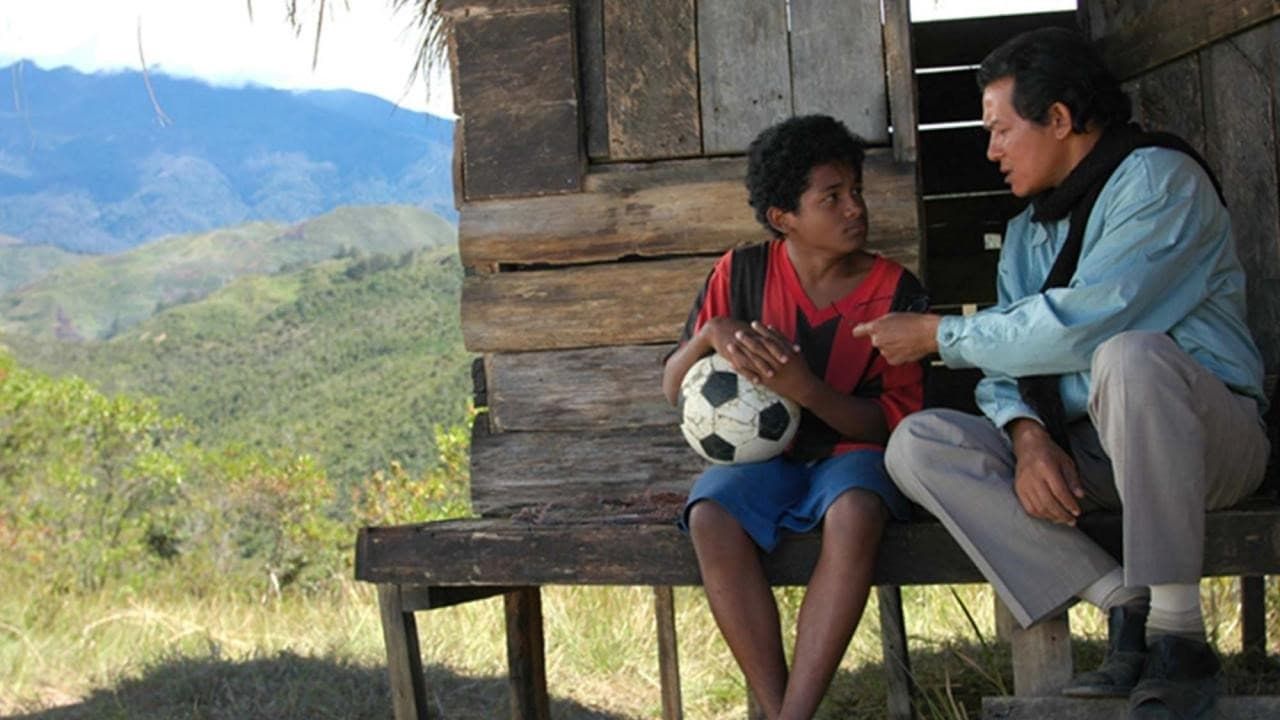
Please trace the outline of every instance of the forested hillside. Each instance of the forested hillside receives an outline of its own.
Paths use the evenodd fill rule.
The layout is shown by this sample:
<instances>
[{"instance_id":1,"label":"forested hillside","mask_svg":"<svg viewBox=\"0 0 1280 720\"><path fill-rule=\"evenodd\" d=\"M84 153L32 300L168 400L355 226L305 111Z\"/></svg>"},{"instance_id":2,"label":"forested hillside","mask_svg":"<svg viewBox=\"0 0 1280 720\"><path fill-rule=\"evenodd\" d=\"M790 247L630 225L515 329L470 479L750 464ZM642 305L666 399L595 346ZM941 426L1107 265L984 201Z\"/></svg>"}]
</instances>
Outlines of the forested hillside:
<instances>
[{"instance_id":1,"label":"forested hillside","mask_svg":"<svg viewBox=\"0 0 1280 720\"><path fill-rule=\"evenodd\" d=\"M341 257L275 276L245 276L202 300L165 309L156 316L104 342L48 342L14 334L4 338L23 363L58 375L75 374L89 380L108 392L154 397L162 413L185 416L201 446L236 444L255 450L310 454L334 480L345 486L373 471L398 463L413 473L426 469L434 459L433 427L463 424L470 390L469 357L462 347L458 308L462 271L453 245L391 255L345 250Z\"/></svg>"},{"instance_id":2,"label":"forested hillside","mask_svg":"<svg viewBox=\"0 0 1280 720\"><path fill-rule=\"evenodd\" d=\"M0 248L0 259L16 261L0 273L0 278L12 277L13 290L0 296L0 331L22 334L41 339L82 340L107 339L147 318L161 309L201 299L242 275L274 273L320 261L355 247L366 253L398 254L411 250L455 245L456 229L435 214L412 206L341 207L327 214L296 224L258 222L204 233L163 238L122 253L106 256L72 256L49 246L12 245ZM50 259L39 262L40 252L53 253Z\"/></svg>"}]
</instances>

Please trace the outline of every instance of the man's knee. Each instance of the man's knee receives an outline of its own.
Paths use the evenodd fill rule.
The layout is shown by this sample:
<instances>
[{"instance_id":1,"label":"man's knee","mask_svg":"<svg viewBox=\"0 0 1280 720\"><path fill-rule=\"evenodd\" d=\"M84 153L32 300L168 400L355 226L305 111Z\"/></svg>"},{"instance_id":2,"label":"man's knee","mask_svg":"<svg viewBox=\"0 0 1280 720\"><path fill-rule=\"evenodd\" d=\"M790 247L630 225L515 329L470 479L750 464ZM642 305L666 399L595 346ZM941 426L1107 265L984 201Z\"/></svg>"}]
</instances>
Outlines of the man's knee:
<instances>
[{"instance_id":1,"label":"man's knee","mask_svg":"<svg viewBox=\"0 0 1280 720\"><path fill-rule=\"evenodd\" d=\"M1096 348L1092 357L1089 405L1092 412L1096 413L1102 397L1117 391L1126 395L1140 395L1146 388L1155 388L1158 393L1176 392L1176 384L1170 384L1171 374L1161 369L1175 370L1177 362L1162 362L1162 358L1183 352L1167 334L1150 331L1125 331L1109 338Z\"/></svg>"},{"instance_id":2,"label":"man's knee","mask_svg":"<svg viewBox=\"0 0 1280 720\"><path fill-rule=\"evenodd\" d=\"M1094 379L1130 372L1139 377L1149 375L1143 368L1149 368L1153 357L1179 348L1167 334L1151 331L1139 331L1135 330L1118 333L1100 344L1095 350L1092 356L1091 373Z\"/></svg>"},{"instance_id":3,"label":"man's knee","mask_svg":"<svg viewBox=\"0 0 1280 720\"><path fill-rule=\"evenodd\" d=\"M918 471L922 468L936 465L936 452L940 446L948 444L947 436L955 433L947 431L952 426L947 415L953 411L941 410L925 410L908 416L901 421L892 433L886 448L885 457L886 468L894 481L907 496L914 498L913 490L920 475Z\"/></svg>"}]
</instances>

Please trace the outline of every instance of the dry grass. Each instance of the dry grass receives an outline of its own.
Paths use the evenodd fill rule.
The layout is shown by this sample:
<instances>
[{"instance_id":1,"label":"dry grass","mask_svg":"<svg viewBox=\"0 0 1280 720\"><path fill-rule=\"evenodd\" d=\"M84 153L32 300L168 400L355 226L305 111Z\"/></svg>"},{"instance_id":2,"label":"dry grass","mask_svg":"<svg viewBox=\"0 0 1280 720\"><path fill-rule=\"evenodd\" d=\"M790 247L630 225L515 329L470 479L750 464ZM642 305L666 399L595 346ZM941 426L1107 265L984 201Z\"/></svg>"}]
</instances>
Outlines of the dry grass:
<instances>
[{"instance_id":1,"label":"dry grass","mask_svg":"<svg viewBox=\"0 0 1280 720\"><path fill-rule=\"evenodd\" d=\"M117 591L55 599L6 590L0 601L0 716L46 720L81 718L210 718L387 718L390 712L376 602L371 587L341 580L330 594L255 603L217 592L198 597L172 591L157 597ZM660 716L652 592L646 588L552 588L543 592L548 680L555 718L651 718ZM980 697L1009 691L1008 648L995 639L991 592L987 586L905 588L904 601L913 670L922 689L918 707L926 718L976 717ZM496 598L418 615L432 702L445 718L494 718L508 714L501 600ZM742 718L745 694L741 677L714 626L699 588L678 588L675 595L685 716L694 719ZM877 718L883 715L884 692L877 611L873 599L818 717L827 718ZM1227 580L1205 581L1205 605L1218 646L1225 653L1239 652L1238 584ZM1270 667L1262 672L1249 672L1233 657L1233 692L1280 692L1280 636L1269 637ZM1098 612L1079 607L1071 612L1079 665L1090 665L1100 657L1103 630ZM802 594L798 588L778 590L785 624L792 624ZM1280 627L1280 578L1268 579L1269 627Z\"/></svg>"}]
</instances>

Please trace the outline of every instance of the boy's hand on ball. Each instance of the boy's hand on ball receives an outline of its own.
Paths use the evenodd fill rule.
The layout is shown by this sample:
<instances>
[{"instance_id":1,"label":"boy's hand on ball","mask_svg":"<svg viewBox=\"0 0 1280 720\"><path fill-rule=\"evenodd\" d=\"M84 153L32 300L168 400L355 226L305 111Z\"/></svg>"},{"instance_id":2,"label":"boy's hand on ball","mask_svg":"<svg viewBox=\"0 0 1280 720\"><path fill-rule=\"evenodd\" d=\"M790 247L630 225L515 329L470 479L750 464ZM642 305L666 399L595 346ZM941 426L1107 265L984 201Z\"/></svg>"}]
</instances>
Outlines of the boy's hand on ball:
<instances>
[{"instance_id":1,"label":"boy's hand on ball","mask_svg":"<svg viewBox=\"0 0 1280 720\"><path fill-rule=\"evenodd\" d=\"M749 356L753 372L740 371L754 382L761 384L779 394L800 402L814 377L799 352L799 346L792 343L773 328L754 321L749 330L737 333L735 337L743 355Z\"/></svg>"}]
</instances>

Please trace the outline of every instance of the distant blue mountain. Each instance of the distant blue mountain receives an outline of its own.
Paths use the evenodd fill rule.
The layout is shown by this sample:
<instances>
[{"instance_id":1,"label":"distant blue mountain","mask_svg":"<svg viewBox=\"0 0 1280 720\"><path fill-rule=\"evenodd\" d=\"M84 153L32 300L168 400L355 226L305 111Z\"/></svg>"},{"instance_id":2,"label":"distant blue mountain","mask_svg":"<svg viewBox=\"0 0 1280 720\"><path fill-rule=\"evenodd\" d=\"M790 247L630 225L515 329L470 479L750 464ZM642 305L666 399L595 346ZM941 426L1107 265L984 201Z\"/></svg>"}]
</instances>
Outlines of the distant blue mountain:
<instances>
[{"instance_id":1,"label":"distant blue mountain","mask_svg":"<svg viewBox=\"0 0 1280 720\"><path fill-rule=\"evenodd\" d=\"M225 88L151 72L158 112L138 71L86 74L67 68L44 70L28 61L0 68L0 234L82 252L116 252L167 234L195 232L257 220L299 221L347 204L395 203L416 205L456 222L451 181L453 120L397 108L380 98L349 91L292 92L259 87Z\"/></svg>"}]
</instances>

